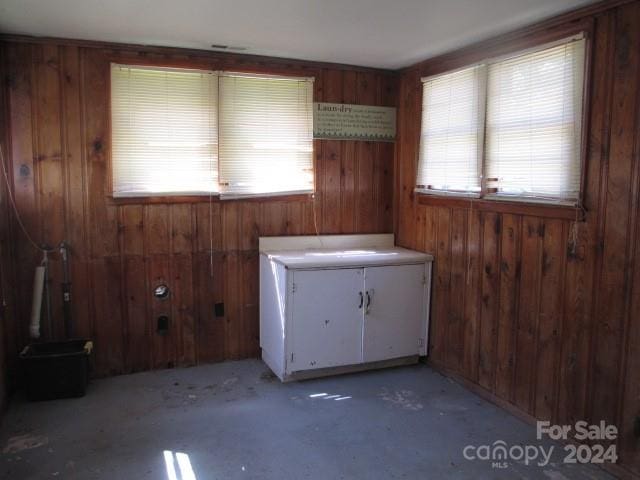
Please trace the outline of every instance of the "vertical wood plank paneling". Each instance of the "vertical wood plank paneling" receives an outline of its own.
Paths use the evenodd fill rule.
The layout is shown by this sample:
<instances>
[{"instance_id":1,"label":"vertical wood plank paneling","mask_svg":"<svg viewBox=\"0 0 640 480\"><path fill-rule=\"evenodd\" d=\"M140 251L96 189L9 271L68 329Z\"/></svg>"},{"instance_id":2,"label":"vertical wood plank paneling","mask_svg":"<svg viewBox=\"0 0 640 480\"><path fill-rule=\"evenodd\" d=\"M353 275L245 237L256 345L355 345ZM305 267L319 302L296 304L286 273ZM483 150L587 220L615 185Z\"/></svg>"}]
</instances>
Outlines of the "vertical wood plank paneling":
<instances>
[{"instance_id":1,"label":"vertical wood plank paneling","mask_svg":"<svg viewBox=\"0 0 640 480\"><path fill-rule=\"evenodd\" d=\"M273 235L286 234L287 226L287 204L283 202L273 200L262 204L262 226L261 230L264 235Z\"/></svg>"},{"instance_id":2,"label":"vertical wood plank paneling","mask_svg":"<svg viewBox=\"0 0 640 480\"><path fill-rule=\"evenodd\" d=\"M589 360L591 332L590 311L592 299L592 271L594 259L590 252L595 250L586 226L572 223L570 229L575 229L575 240L565 246L566 252L565 294L563 300L562 339L558 389L557 419L572 424L586 416L586 394L588 371Z\"/></svg>"},{"instance_id":3,"label":"vertical wood plank paneling","mask_svg":"<svg viewBox=\"0 0 640 480\"><path fill-rule=\"evenodd\" d=\"M176 322L176 336L174 340L176 344L176 359L177 365L194 365L196 360L195 335L195 311L193 303L193 286L192 253L194 249L192 206L188 204L170 205L171 265L171 286L173 290L171 319Z\"/></svg>"},{"instance_id":4,"label":"vertical wood plank paneling","mask_svg":"<svg viewBox=\"0 0 640 480\"><path fill-rule=\"evenodd\" d=\"M237 359L242 357L243 345L246 340L242 314L241 302L242 294L242 268L240 256L238 252L226 252L223 256L224 268L223 272L225 323L225 359Z\"/></svg>"},{"instance_id":5,"label":"vertical wood plank paneling","mask_svg":"<svg viewBox=\"0 0 640 480\"><path fill-rule=\"evenodd\" d=\"M124 368L124 327L122 319L121 303L121 266L119 257L107 257L90 261L91 283L93 288L94 326L92 337L95 341L95 364L96 374L100 376L121 373Z\"/></svg>"},{"instance_id":6,"label":"vertical wood plank paneling","mask_svg":"<svg viewBox=\"0 0 640 480\"><path fill-rule=\"evenodd\" d=\"M177 204L170 206L170 219L171 253L176 254L190 254L193 250L192 223L191 204Z\"/></svg>"},{"instance_id":7,"label":"vertical wood plank paneling","mask_svg":"<svg viewBox=\"0 0 640 480\"><path fill-rule=\"evenodd\" d=\"M437 245L436 254L439 261L435 264L434 275L433 296L435 300L430 321L430 355L433 361L443 365L447 365L448 333L450 294L451 270L451 211L447 208L439 208L437 212Z\"/></svg>"},{"instance_id":8,"label":"vertical wood plank paneling","mask_svg":"<svg viewBox=\"0 0 640 480\"><path fill-rule=\"evenodd\" d=\"M252 250L254 251L258 249L258 239L261 234L260 223L260 203L250 202L252 203L245 203L242 207L241 234L241 242L240 247L242 251Z\"/></svg>"},{"instance_id":9,"label":"vertical wood plank paneling","mask_svg":"<svg viewBox=\"0 0 640 480\"><path fill-rule=\"evenodd\" d=\"M323 184L322 230L328 233L338 233L340 229L341 201L341 141L328 140L323 142L321 165ZM333 103L341 103L343 94L343 72L334 70L324 69L322 73L324 93L323 101Z\"/></svg>"},{"instance_id":10,"label":"vertical wood plank paneling","mask_svg":"<svg viewBox=\"0 0 640 480\"><path fill-rule=\"evenodd\" d=\"M495 374L497 317L499 305L499 265L501 228L501 218L497 213L483 213L481 217L482 235L482 263L479 350L478 381L480 385L489 390L493 390Z\"/></svg>"},{"instance_id":11,"label":"vertical wood plank paneling","mask_svg":"<svg viewBox=\"0 0 640 480\"><path fill-rule=\"evenodd\" d=\"M393 231L393 187L394 167L393 163L394 151L394 144L390 142L379 142L377 145L375 172L377 206L378 210L377 214L378 220L378 231ZM384 106L390 106L395 107L398 101L397 94L397 80L396 76L387 75L379 77L379 96L378 103Z\"/></svg>"},{"instance_id":12,"label":"vertical wood plank paneling","mask_svg":"<svg viewBox=\"0 0 640 480\"><path fill-rule=\"evenodd\" d=\"M620 445L621 463L628 466L631 472L640 477L640 441L637 430L640 419L640 320L640 262L640 106L640 95L636 95L636 107L633 160L632 192L630 209L630 220L633 224L633 229L630 236L627 256L630 269L626 291L630 294L626 298L627 304L625 333L622 339L627 341L624 347L624 355L622 367L620 371L621 395L618 416L618 423L620 427ZM640 23L640 9L636 9L636 14L635 24ZM635 29L636 41L640 32Z\"/></svg>"},{"instance_id":13,"label":"vertical wood plank paneling","mask_svg":"<svg viewBox=\"0 0 640 480\"><path fill-rule=\"evenodd\" d=\"M515 341L516 323L518 316L518 298L520 279L520 238L521 228L520 217L515 215L503 215L501 243L500 278L497 337L496 358L495 393L502 398L512 399L513 390L515 353Z\"/></svg>"},{"instance_id":14,"label":"vertical wood plank paneling","mask_svg":"<svg viewBox=\"0 0 640 480\"><path fill-rule=\"evenodd\" d=\"M239 236L240 232L240 209L239 202L232 201L228 203L224 203L221 208L222 212L222 250L226 252L239 250L240 240Z\"/></svg>"},{"instance_id":15,"label":"vertical wood plank paneling","mask_svg":"<svg viewBox=\"0 0 640 480\"><path fill-rule=\"evenodd\" d=\"M592 92L591 96L584 204L586 211L585 222L573 222L569 228L566 252L567 257L560 371L558 392L557 419L572 424L587 417L587 390L590 372L592 329L592 307L599 292L593 288L598 268L602 261L600 232L606 198L605 188L608 164L612 83L611 65L613 61L614 47L614 16L609 12L595 21L595 33L593 42Z\"/></svg>"},{"instance_id":16,"label":"vertical wood plank paneling","mask_svg":"<svg viewBox=\"0 0 640 480\"><path fill-rule=\"evenodd\" d=\"M242 286L241 310L244 340L242 356L247 357L256 356L260 354L259 343L259 259L257 251L246 251L242 253L241 263L242 273Z\"/></svg>"},{"instance_id":17,"label":"vertical wood plank paneling","mask_svg":"<svg viewBox=\"0 0 640 480\"><path fill-rule=\"evenodd\" d=\"M433 207L426 207L423 213L425 230L424 235L424 251L431 254L435 253L437 246L437 209ZM420 248L419 244L416 248Z\"/></svg>"},{"instance_id":18,"label":"vertical wood plank paneling","mask_svg":"<svg viewBox=\"0 0 640 480\"><path fill-rule=\"evenodd\" d=\"M123 255L144 255L144 209L142 205L126 205L122 207L122 222L121 233L123 237Z\"/></svg>"},{"instance_id":19,"label":"vertical wood plank paneling","mask_svg":"<svg viewBox=\"0 0 640 480\"><path fill-rule=\"evenodd\" d=\"M629 321L629 331L627 336L626 355L627 359L626 369L622 371L624 387L622 402L620 426L621 445L620 454L622 463L629 466L636 475L640 475L640 453L639 442L635 429L637 420L640 416L640 383L638 377L640 370L640 324L637 320L640 316L640 268L637 264L640 253L640 213L637 213L635 221L636 239L633 254L635 260L634 267L633 288L630 300ZM636 202L640 199L636 196Z\"/></svg>"},{"instance_id":20,"label":"vertical wood plank paneling","mask_svg":"<svg viewBox=\"0 0 640 480\"><path fill-rule=\"evenodd\" d=\"M285 231L287 235L300 235L305 233L304 229L303 216L303 204L296 202L290 202L286 204L286 212L285 216L286 220Z\"/></svg>"},{"instance_id":21,"label":"vertical wood plank paneling","mask_svg":"<svg viewBox=\"0 0 640 480\"><path fill-rule=\"evenodd\" d=\"M151 351L149 339L155 333L149 321L147 321L148 298L151 290L147 287L146 262L142 255L127 256L124 261L124 283L126 295L126 316L128 320L125 353L125 362L124 371L131 372L141 371L149 369L151 365Z\"/></svg>"},{"instance_id":22,"label":"vertical wood plank paneling","mask_svg":"<svg viewBox=\"0 0 640 480\"><path fill-rule=\"evenodd\" d=\"M196 295L197 339L198 362L209 362L220 361L225 358L225 336L226 324L223 311L221 315L215 315L215 304L224 302L223 280L224 272L223 254L218 252L212 256L208 254L197 254L194 266L197 290Z\"/></svg>"},{"instance_id":23,"label":"vertical wood plank paneling","mask_svg":"<svg viewBox=\"0 0 640 480\"><path fill-rule=\"evenodd\" d=\"M396 143L396 165L394 169L398 174L394 182L394 201L396 240L399 245L409 248L414 247L416 231L414 222L416 205L414 191L418 156L421 103L420 77L418 71L410 71L402 76L399 89L399 95L398 130L401 136L400 141Z\"/></svg>"},{"instance_id":24,"label":"vertical wood plank paneling","mask_svg":"<svg viewBox=\"0 0 640 480\"><path fill-rule=\"evenodd\" d=\"M359 180L358 171L358 151L355 141L345 141L341 143L341 202L340 206L341 212L341 224L340 231L344 233L356 232L356 225L357 211L355 194L358 190L358 184ZM343 102L356 104L358 101L358 92L357 73L353 71L343 73ZM394 158L391 154L388 158Z\"/></svg>"},{"instance_id":25,"label":"vertical wood plank paneling","mask_svg":"<svg viewBox=\"0 0 640 480\"><path fill-rule=\"evenodd\" d=\"M95 258L119 254L118 238L117 207L106 201L111 192L110 177L108 166L110 147L109 130L108 132L109 119L105 112L109 112L109 103L108 88L110 75L108 62L103 53L85 49L81 52L83 56L83 76L84 88L86 92L83 111L85 137L84 141L87 158L87 190L89 195L88 206L88 220L90 227L90 238L91 256Z\"/></svg>"},{"instance_id":26,"label":"vertical wood plank paneling","mask_svg":"<svg viewBox=\"0 0 640 480\"><path fill-rule=\"evenodd\" d=\"M377 226L377 210L376 205L377 199L375 195L375 142L361 141L356 142L357 156L357 165L358 187L356 199L356 208L358 212L356 220L356 230L361 233L368 233L378 231ZM375 74L368 72L359 72L357 77L358 91L358 100L360 104L367 105L372 105L376 104L377 91L377 84Z\"/></svg>"},{"instance_id":27,"label":"vertical wood plank paneling","mask_svg":"<svg viewBox=\"0 0 640 480\"><path fill-rule=\"evenodd\" d=\"M36 196L36 176L34 158L34 138L32 104L35 99L32 82L32 46L27 44L7 44L6 60L9 78L7 94L10 147L5 152L10 152L10 161L7 160L8 174L13 176L13 190L17 209L25 226L36 242L41 242ZM16 248L16 280L19 285L31 285L33 269L19 268L20 265L35 265L40 261L40 257L17 227L13 242ZM7 337L16 339L15 343L10 341L7 354L14 358L27 339L27 328L24 321L7 323L6 332ZM16 318L29 318L30 296L30 288L16 288Z\"/></svg>"},{"instance_id":28,"label":"vertical wood plank paneling","mask_svg":"<svg viewBox=\"0 0 640 480\"><path fill-rule=\"evenodd\" d=\"M514 402L522 411L530 412L532 408L532 401L534 378L531 365L535 364L536 354L536 336L539 312L540 272L540 261L542 254L542 239L544 235L544 225L539 218L525 216L522 220L521 263L521 269L515 351L515 376L517 380L514 386Z\"/></svg>"},{"instance_id":29,"label":"vertical wood plank paneling","mask_svg":"<svg viewBox=\"0 0 640 480\"><path fill-rule=\"evenodd\" d=\"M81 80L80 48L73 46L62 48L60 55L61 101L63 133L62 161L65 166L64 190L65 202L65 213L64 238L69 247L70 277L72 286L71 319L72 335L82 338L90 338L92 325L83 319L89 318L90 306L88 295L82 294L82 287L89 283L89 271L87 244L86 203L86 165L83 148L84 128L82 118Z\"/></svg>"},{"instance_id":30,"label":"vertical wood plank paneling","mask_svg":"<svg viewBox=\"0 0 640 480\"><path fill-rule=\"evenodd\" d=\"M37 134L35 139L37 179L37 193L39 208L39 214L42 224L42 241L51 248L56 248L64 238L65 212L63 181L65 173L65 164L62 158L62 137L65 126L62 121L59 48L54 45L43 45L35 50L33 69L36 88L35 97L35 123L37 127ZM62 301L57 288L62 282L62 265L54 258L49 264L48 275L48 286L50 290L51 318L43 323L44 335L53 338L61 338L64 331L62 319Z\"/></svg>"},{"instance_id":31,"label":"vertical wood plank paneling","mask_svg":"<svg viewBox=\"0 0 640 480\"><path fill-rule=\"evenodd\" d=\"M145 206L146 218L144 221L146 238L145 240L146 250L148 254L170 254L170 229L169 206L166 204L159 204L157 205L149 205Z\"/></svg>"},{"instance_id":32,"label":"vertical wood plank paneling","mask_svg":"<svg viewBox=\"0 0 640 480\"><path fill-rule=\"evenodd\" d=\"M467 211L460 209L453 209L451 215L451 265L450 284L449 288L451 292L450 305L448 319L448 330L447 361L448 367L456 371L460 371L462 366L464 339L464 325L463 320L466 296L456 297L455 292L463 292L466 287L465 281L467 268L466 249Z\"/></svg>"},{"instance_id":33,"label":"vertical wood plank paneling","mask_svg":"<svg viewBox=\"0 0 640 480\"><path fill-rule=\"evenodd\" d=\"M614 79L610 145L610 158L616 160L609 162L603 240L603 261L599 286L600 294L595 315L603 321L596 323L596 337L591 395L591 418L605 419L610 422L616 421L617 397L622 346L623 325L626 299L629 294L629 266L627 262L627 245L630 229L629 208L631 204L631 176L633 172L633 154L636 129L636 110L629 107L637 104L640 52L638 48L639 36L638 25L640 21L638 15L639 3L632 3L618 9L616 16Z\"/></svg>"},{"instance_id":34,"label":"vertical wood plank paneling","mask_svg":"<svg viewBox=\"0 0 640 480\"><path fill-rule=\"evenodd\" d=\"M392 191L394 172L394 165L392 161L394 154L394 147L393 143L387 142L378 145L376 173L375 177L377 180L377 198L376 203L378 210L378 230L385 232L393 232L393 191Z\"/></svg>"},{"instance_id":35,"label":"vertical wood plank paneling","mask_svg":"<svg viewBox=\"0 0 640 480\"><path fill-rule=\"evenodd\" d=\"M6 62L9 79L7 92L9 113L9 136L11 140L11 146L10 157L13 163L8 165L10 174L13 170L13 189L17 207L25 225L34 236L38 239L39 230L36 225L38 220L36 207L34 167L34 139L32 110L35 97L32 86L32 46L28 44L7 44Z\"/></svg>"},{"instance_id":36,"label":"vertical wood plank paneling","mask_svg":"<svg viewBox=\"0 0 640 480\"><path fill-rule=\"evenodd\" d=\"M194 248L198 252L222 251L222 220L221 207L219 203L207 202L194 205L196 221L196 244Z\"/></svg>"},{"instance_id":37,"label":"vertical wood plank paneling","mask_svg":"<svg viewBox=\"0 0 640 480\"><path fill-rule=\"evenodd\" d=\"M480 284L482 264L481 260L482 248L482 228L480 214L477 210L470 210L468 214L467 245L466 283L463 290L465 297L464 308L464 335L463 368L464 376L474 381L478 379L478 346L481 297L480 292Z\"/></svg>"},{"instance_id":38,"label":"vertical wood plank paneling","mask_svg":"<svg viewBox=\"0 0 640 480\"><path fill-rule=\"evenodd\" d=\"M550 420L554 418L559 355L559 332L563 310L562 304L564 295L564 260L566 232L564 222L560 220L546 220L545 225L542 249L539 313L538 323L535 377L535 402L533 408L533 412L536 417Z\"/></svg>"},{"instance_id":39,"label":"vertical wood plank paneling","mask_svg":"<svg viewBox=\"0 0 640 480\"><path fill-rule=\"evenodd\" d=\"M59 48L54 45L44 45L35 49L35 54L33 68L35 84L35 123L37 127L35 140L37 181L37 194L42 232L42 241L54 249L64 237L65 211L63 188L63 179L66 167L62 161L62 147L61 143L63 124L61 120L61 97ZM55 258L49 263L48 276L48 288L50 289L51 319L42 323L43 335L53 338L61 338L63 334L62 309L61 297L57 292L62 279L62 269L60 264Z\"/></svg>"},{"instance_id":40,"label":"vertical wood plank paneling","mask_svg":"<svg viewBox=\"0 0 640 480\"><path fill-rule=\"evenodd\" d=\"M60 72L61 64L58 47L54 45L44 45L37 49L38 53L34 66L37 89L35 99L37 105L36 114L37 133L36 138L36 143L39 180L40 214L43 227L43 241L52 246L56 246L63 238L64 234L65 218L63 179L66 172L65 165L62 158L62 124Z\"/></svg>"},{"instance_id":41,"label":"vertical wood plank paneling","mask_svg":"<svg viewBox=\"0 0 640 480\"><path fill-rule=\"evenodd\" d=\"M15 274L12 259L14 255L14 249L11 241L12 237L12 214L9 205L9 191L5 182L0 180L0 296L3 300L0 310L0 371L3 375L0 379L0 408L5 408L10 385L9 380L15 370L17 360L14 355L17 346L7 334L11 329L10 325L15 325L16 316L15 305ZM7 171L9 170L10 158L9 147L10 139L8 93L8 89L0 89L0 148L2 148L2 167ZM4 78L10 81L10 76L8 68L6 50L4 45L0 45L0 78Z\"/></svg>"},{"instance_id":42,"label":"vertical wood plank paneling","mask_svg":"<svg viewBox=\"0 0 640 480\"><path fill-rule=\"evenodd\" d=\"M323 210L324 171L323 152L323 148L325 141L321 140L313 140L314 159L314 193L312 196L312 202L305 209L306 227L317 233L322 230ZM322 69L319 69L316 74L314 84L314 102L322 102L324 98L324 89Z\"/></svg>"},{"instance_id":43,"label":"vertical wood plank paneling","mask_svg":"<svg viewBox=\"0 0 640 480\"><path fill-rule=\"evenodd\" d=\"M401 246L406 246L407 242L405 238L407 229L407 224L404 216L408 206L403 193L402 185L407 182L408 176L405 170L409 163L406 149L413 144L408 132L405 127L408 118L410 123L413 119L411 115L411 103L405 99L411 79L407 71L398 78L398 95L396 121L397 136L394 148L394 154L393 203L392 207L393 213L393 229L396 243Z\"/></svg>"},{"instance_id":44,"label":"vertical wood plank paneling","mask_svg":"<svg viewBox=\"0 0 640 480\"><path fill-rule=\"evenodd\" d=\"M193 272L192 257L190 253L172 254L171 263L171 270L172 274L171 285L173 289L171 318L176 322L176 334L175 338L176 346L177 365L183 366L194 365L196 361L196 354L195 339L196 329L193 287Z\"/></svg>"},{"instance_id":45,"label":"vertical wood plank paneling","mask_svg":"<svg viewBox=\"0 0 640 480\"><path fill-rule=\"evenodd\" d=\"M85 219L86 203L86 166L82 148L83 142L83 130L81 88L80 53L79 48L74 46L62 48L60 56L61 60L60 66L62 86L61 90L64 132L63 147L63 162L66 166L65 171L66 175L64 188L66 204L65 209L65 238L73 249L72 253L76 259L87 259L86 242L86 223Z\"/></svg>"},{"instance_id":46,"label":"vertical wood plank paneling","mask_svg":"<svg viewBox=\"0 0 640 480\"><path fill-rule=\"evenodd\" d=\"M427 218L427 210L429 207L422 205L418 205L415 210L416 234L416 249L424 249L425 244L426 240L427 230L426 224Z\"/></svg>"}]
</instances>

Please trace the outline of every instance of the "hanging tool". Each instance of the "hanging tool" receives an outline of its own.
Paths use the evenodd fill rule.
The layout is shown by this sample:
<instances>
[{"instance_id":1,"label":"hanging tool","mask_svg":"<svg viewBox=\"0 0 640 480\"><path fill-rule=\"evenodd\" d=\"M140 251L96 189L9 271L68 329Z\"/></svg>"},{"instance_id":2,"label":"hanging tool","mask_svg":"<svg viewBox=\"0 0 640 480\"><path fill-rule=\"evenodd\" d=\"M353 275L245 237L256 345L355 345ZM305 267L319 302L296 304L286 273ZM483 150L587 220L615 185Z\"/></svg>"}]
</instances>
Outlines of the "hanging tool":
<instances>
[{"instance_id":1,"label":"hanging tool","mask_svg":"<svg viewBox=\"0 0 640 480\"><path fill-rule=\"evenodd\" d=\"M30 337L37 340L40 336L41 311L45 276L45 267L41 265L36 267L34 274L33 287L33 295L31 313L31 318L29 332L30 330Z\"/></svg>"},{"instance_id":2,"label":"hanging tool","mask_svg":"<svg viewBox=\"0 0 640 480\"><path fill-rule=\"evenodd\" d=\"M43 256L41 263L36 269L34 276L33 291L33 297L30 327L30 336L35 339L40 338L41 334L41 311L43 296L45 301L45 310L48 330L51 337L52 333L51 303L50 300L48 264L49 263L48 254L51 250L46 245L41 248Z\"/></svg>"},{"instance_id":3,"label":"hanging tool","mask_svg":"<svg viewBox=\"0 0 640 480\"><path fill-rule=\"evenodd\" d=\"M69 271L68 245L63 240L59 246L59 251L62 259L63 273L62 294L64 323L65 335L67 339L72 338L73 334L71 303L71 285Z\"/></svg>"},{"instance_id":4,"label":"hanging tool","mask_svg":"<svg viewBox=\"0 0 640 480\"><path fill-rule=\"evenodd\" d=\"M54 335L52 314L51 309L51 294L50 289L49 266L48 252L52 251L51 247L45 244L42 246L43 254L43 259L42 263L45 269L44 272L44 290L45 294L46 316L46 323L50 340L52 340Z\"/></svg>"}]
</instances>

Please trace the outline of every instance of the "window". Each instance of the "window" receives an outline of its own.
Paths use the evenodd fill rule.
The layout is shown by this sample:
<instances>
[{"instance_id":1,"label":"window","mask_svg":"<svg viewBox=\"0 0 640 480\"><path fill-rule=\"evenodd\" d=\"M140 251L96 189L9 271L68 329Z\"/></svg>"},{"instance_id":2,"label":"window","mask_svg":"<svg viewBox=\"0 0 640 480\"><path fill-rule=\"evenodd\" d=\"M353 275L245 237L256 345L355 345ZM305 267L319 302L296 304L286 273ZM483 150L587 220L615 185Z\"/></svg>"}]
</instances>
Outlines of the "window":
<instances>
[{"instance_id":1,"label":"window","mask_svg":"<svg viewBox=\"0 0 640 480\"><path fill-rule=\"evenodd\" d=\"M225 74L220 77L220 176L223 192L229 195L252 195L270 193L313 192L313 137L312 82L303 79L235 74Z\"/></svg>"},{"instance_id":2,"label":"window","mask_svg":"<svg viewBox=\"0 0 640 480\"><path fill-rule=\"evenodd\" d=\"M581 134L584 70L585 40L580 36L512 57L488 62L458 71L423 80L423 113L417 190L427 193L464 194L489 198L528 200L573 203L579 200L581 167Z\"/></svg>"},{"instance_id":3,"label":"window","mask_svg":"<svg viewBox=\"0 0 640 480\"><path fill-rule=\"evenodd\" d=\"M422 121L422 135L420 149L420 171L419 188L445 192L468 193L476 193L480 191L480 175L482 151L482 125L484 113L481 94L483 78L483 66L476 66L459 71L424 81L423 92Z\"/></svg>"},{"instance_id":4,"label":"window","mask_svg":"<svg viewBox=\"0 0 640 480\"><path fill-rule=\"evenodd\" d=\"M112 161L113 193L115 197L220 193L222 197L313 192L312 111L312 79L304 78L250 75L196 70L132 66L112 64L111 85L112 107Z\"/></svg>"},{"instance_id":5,"label":"window","mask_svg":"<svg viewBox=\"0 0 640 480\"><path fill-rule=\"evenodd\" d=\"M112 64L111 69L112 147L112 163L113 193L115 197L163 194L199 194L217 191L217 118L218 84L216 74L207 71L140 67Z\"/></svg>"}]
</instances>

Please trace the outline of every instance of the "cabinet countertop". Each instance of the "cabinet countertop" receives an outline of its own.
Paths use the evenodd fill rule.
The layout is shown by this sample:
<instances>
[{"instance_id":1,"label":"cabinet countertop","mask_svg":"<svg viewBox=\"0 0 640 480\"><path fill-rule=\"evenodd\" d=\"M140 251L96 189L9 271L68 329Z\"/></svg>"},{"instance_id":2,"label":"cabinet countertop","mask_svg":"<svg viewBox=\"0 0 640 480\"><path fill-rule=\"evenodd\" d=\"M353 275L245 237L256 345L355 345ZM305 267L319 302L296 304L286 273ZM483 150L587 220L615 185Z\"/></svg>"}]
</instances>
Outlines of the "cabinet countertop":
<instances>
[{"instance_id":1,"label":"cabinet countertop","mask_svg":"<svg viewBox=\"0 0 640 480\"><path fill-rule=\"evenodd\" d=\"M366 248L328 249L289 250L271 251L264 251L259 253L267 256L271 260L292 269L329 268L340 268L413 264L433 261L432 255L399 247L392 248Z\"/></svg>"}]
</instances>

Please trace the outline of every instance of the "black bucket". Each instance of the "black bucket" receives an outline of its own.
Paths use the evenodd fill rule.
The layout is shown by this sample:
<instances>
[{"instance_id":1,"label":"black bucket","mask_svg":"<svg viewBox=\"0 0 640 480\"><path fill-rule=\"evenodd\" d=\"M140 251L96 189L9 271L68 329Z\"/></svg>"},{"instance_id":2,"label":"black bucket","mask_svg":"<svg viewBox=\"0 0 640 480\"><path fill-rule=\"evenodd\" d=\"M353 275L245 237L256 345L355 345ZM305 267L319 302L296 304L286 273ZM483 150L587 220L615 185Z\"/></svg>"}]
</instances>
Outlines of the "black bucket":
<instances>
[{"instance_id":1,"label":"black bucket","mask_svg":"<svg viewBox=\"0 0 640 480\"><path fill-rule=\"evenodd\" d=\"M68 341L40 343L28 345L20 354L21 363L25 379L25 384L27 396L30 400L49 400L63 398L80 397L85 395L90 373L90 356L93 346L92 341L82 340L68 340Z\"/></svg>"}]
</instances>

